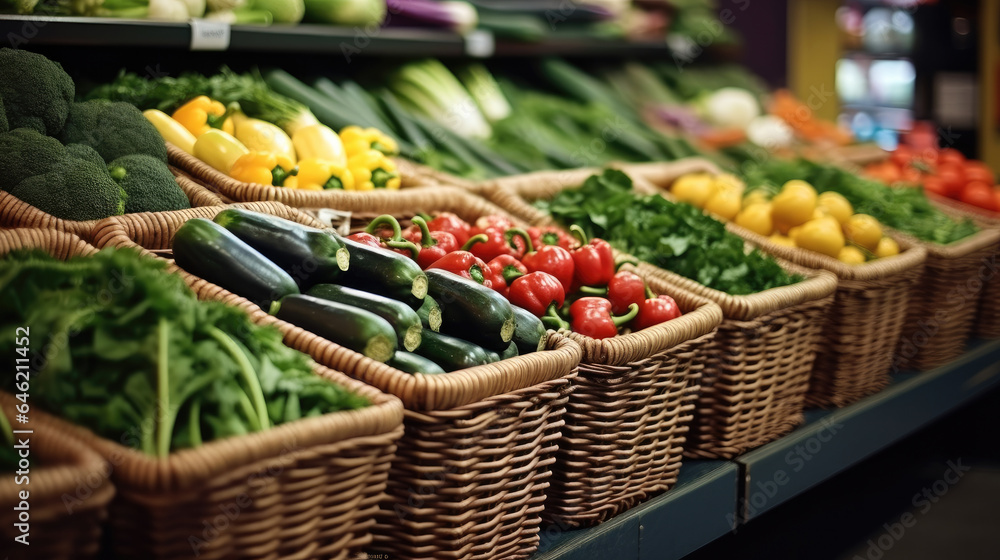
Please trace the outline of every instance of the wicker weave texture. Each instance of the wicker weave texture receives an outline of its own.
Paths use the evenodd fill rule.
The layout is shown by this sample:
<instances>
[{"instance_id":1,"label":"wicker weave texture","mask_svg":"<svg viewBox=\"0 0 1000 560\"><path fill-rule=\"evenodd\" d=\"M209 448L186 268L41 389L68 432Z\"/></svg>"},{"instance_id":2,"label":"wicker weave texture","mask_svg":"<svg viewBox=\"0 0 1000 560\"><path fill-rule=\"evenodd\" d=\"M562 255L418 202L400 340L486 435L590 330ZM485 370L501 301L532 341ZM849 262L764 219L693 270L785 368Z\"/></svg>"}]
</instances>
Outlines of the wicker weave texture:
<instances>
[{"instance_id":1,"label":"wicker weave texture","mask_svg":"<svg viewBox=\"0 0 1000 560\"><path fill-rule=\"evenodd\" d=\"M74 234L88 241L92 240L92 231L99 220L83 221L64 220L42 211L35 207L26 203L4 191L0 191L0 227L9 228L26 228L51 229ZM192 207L217 206L223 203L221 199L207 189L179 173L177 169L171 168L177 182L188 197Z\"/></svg>"},{"instance_id":2,"label":"wicker weave texture","mask_svg":"<svg viewBox=\"0 0 1000 560\"><path fill-rule=\"evenodd\" d=\"M717 334L705 351L709 357L704 367L701 394L696 408L686 453L695 457L728 458L781 436L802 421L802 410L822 326L837 284L836 277L827 271L813 271L788 263L782 264L788 269L806 276L806 280L794 285L746 296L732 296L705 287L691 280L644 263L638 268L648 277L659 278L679 290L693 293L719 305L724 317ZM534 200L552 197L563 189L577 187L593 170L528 175L497 180L483 188L482 194L498 205L536 225L552 225L552 219L532 206ZM640 167L643 181L636 181L636 189L646 193L687 173L715 170L713 165L698 159L664 164L646 164ZM636 173L636 166L626 166L626 171Z\"/></svg>"},{"instance_id":3,"label":"wicker weave texture","mask_svg":"<svg viewBox=\"0 0 1000 560\"><path fill-rule=\"evenodd\" d=\"M108 505L114 494L114 487L107 477L108 465L99 455L78 441L68 437L53 426L53 418L35 408L31 409L26 424L14 423L15 406L22 403L12 395L0 392L0 406L16 430L33 430L33 434L28 435L30 450L30 484L17 484L14 473L5 474L0 480L0 520L2 524L0 552L5 558L65 560L95 558L99 550L103 526L108 514ZM14 509L22 501L19 493L28 490L30 528L27 547L13 540L21 534L14 524L20 523L19 512ZM16 435L18 439L26 436Z\"/></svg>"},{"instance_id":4,"label":"wicker weave texture","mask_svg":"<svg viewBox=\"0 0 1000 560\"><path fill-rule=\"evenodd\" d=\"M318 364L315 373L368 398L372 404L364 409L334 413L285 424L263 432L211 442L199 448L175 452L161 461L122 445L137 437L138 432L122 434L121 443L102 438L87 430L53 418L53 430L85 443L110 463L118 495L111 507L110 533L115 554L124 558L198 558L207 559L349 558L365 550L372 540L370 531L384 494L390 464L402 431L403 412L400 400ZM51 231L11 230L0 233L0 247L38 247L56 255L72 255L75 247L86 253L86 245L73 235ZM268 317L259 310L250 317L257 323L269 323Z\"/></svg>"}]
</instances>

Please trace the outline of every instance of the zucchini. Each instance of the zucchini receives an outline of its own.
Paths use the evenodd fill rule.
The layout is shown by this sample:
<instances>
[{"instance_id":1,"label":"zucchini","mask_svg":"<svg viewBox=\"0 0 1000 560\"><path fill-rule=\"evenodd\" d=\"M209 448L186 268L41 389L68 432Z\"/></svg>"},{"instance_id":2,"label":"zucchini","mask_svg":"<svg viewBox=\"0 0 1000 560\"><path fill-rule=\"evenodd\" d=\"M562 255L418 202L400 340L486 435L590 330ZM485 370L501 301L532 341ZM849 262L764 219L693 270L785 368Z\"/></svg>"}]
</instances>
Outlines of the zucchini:
<instances>
[{"instance_id":1,"label":"zucchini","mask_svg":"<svg viewBox=\"0 0 1000 560\"><path fill-rule=\"evenodd\" d=\"M442 319L441 332L465 338L489 350L500 352L507 350L515 329L515 316L511 305L501 294L473 281L443 270L430 269L425 272L429 281L428 292L441 307Z\"/></svg>"},{"instance_id":2,"label":"zucchini","mask_svg":"<svg viewBox=\"0 0 1000 560\"><path fill-rule=\"evenodd\" d=\"M172 243L173 254L176 264L188 272L220 286L255 303L265 310L269 309L271 303L285 296L299 293L299 289L291 276L256 250L222 227L205 218L193 218L182 225L175 234Z\"/></svg>"},{"instance_id":3,"label":"zucchini","mask_svg":"<svg viewBox=\"0 0 1000 560\"><path fill-rule=\"evenodd\" d=\"M376 293L405 303L415 309L421 306L428 289L427 277L416 262L401 254L385 249L368 246L335 234L338 240L346 246L350 254L350 266L341 276L338 283L362 290Z\"/></svg>"},{"instance_id":4,"label":"zucchini","mask_svg":"<svg viewBox=\"0 0 1000 560\"><path fill-rule=\"evenodd\" d=\"M512 341L516 344L520 354L524 354L544 350L547 339L546 329L541 320L530 312L520 307L512 305L515 316L515 329Z\"/></svg>"},{"instance_id":5,"label":"zucchini","mask_svg":"<svg viewBox=\"0 0 1000 560\"><path fill-rule=\"evenodd\" d=\"M335 281L350 265L350 252L340 241L324 231L277 217L236 208L229 208L216 215L214 221L260 252L290 274L303 291L315 284Z\"/></svg>"},{"instance_id":6,"label":"zucchini","mask_svg":"<svg viewBox=\"0 0 1000 560\"><path fill-rule=\"evenodd\" d=\"M498 355L463 339L426 330L421 343L415 353L436 363L446 371L454 371L494 362L498 360Z\"/></svg>"},{"instance_id":7,"label":"zucchini","mask_svg":"<svg viewBox=\"0 0 1000 560\"><path fill-rule=\"evenodd\" d=\"M440 332L442 320L442 315L440 307L434 299L429 295L424 298L423 304L416 310L424 327L428 328L436 332Z\"/></svg>"},{"instance_id":8,"label":"zucchini","mask_svg":"<svg viewBox=\"0 0 1000 560\"><path fill-rule=\"evenodd\" d=\"M393 326L399 341L406 350L411 352L419 346L423 329L420 317L412 308L401 302L372 293L332 284L318 284L307 291L308 295L360 308L371 312L383 318Z\"/></svg>"},{"instance_id":9,"label":"zucchini","mask_svg":"<svg viewBox=\"0 0 1000 560\"><path fill-rule=\"evenodd\" d=\"M512 341L509 346L506 350L499 354L499 359L502 360L518 356L519 355L519 351L515 342Z\"/></svg>"},{"instance_id":10,"label":"zucchini","mask_svg":"<svg viewBox=\"0 0 1000 560\"><path fill-rule=\"evenodd\" d=\"M363 354L377 361L385 362L393 356L397 348L397 338L395 330L386 320L371 312L355 307L307 295L292 295L284 298L277 304L276 317L300 327L335 343Z\"/></svg>"},{"instance_id":11,"label":"zucchini","mask_svg":"<svg viewBox=\"0 0 1000 560\"><path fill-rule=\"evenodd\" d=\"M422 356L408 352L397 351L393 357L387 363L391 366L408 373L441 374L446 373L440 366L431 360Z\"/></svg>"}]
</instances>

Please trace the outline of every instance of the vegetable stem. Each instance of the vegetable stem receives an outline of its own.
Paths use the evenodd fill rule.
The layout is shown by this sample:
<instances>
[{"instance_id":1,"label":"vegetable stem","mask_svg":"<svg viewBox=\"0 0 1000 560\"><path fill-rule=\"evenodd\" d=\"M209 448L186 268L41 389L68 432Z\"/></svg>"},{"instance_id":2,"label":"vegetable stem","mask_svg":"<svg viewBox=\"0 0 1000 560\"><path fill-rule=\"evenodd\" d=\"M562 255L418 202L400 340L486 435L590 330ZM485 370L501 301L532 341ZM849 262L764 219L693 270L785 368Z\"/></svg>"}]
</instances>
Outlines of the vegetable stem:
<instances>
[{"instance_id":1,"label":"vegetable stem","mask_svg":"<svg viewBox=\"0 0 1000 560\"><path fill-rule=\"evenodd\" d=\"M171 420L173 416L170 411L169 378L169 333L170 321L161 317L158 322L157 333L158 337L157 382L157 405L155 430L157 435L156 457L164 457L169 454L170 440L173 424Z\"/></svg>"},{"instance_id":2,"label":"vegetable stem","mask_svg":"<svg viewBox=\"0 0 1000 560\"><path fill-rule=\"evenodd\" d=\"M236 362L253 400L253 408L256 412L257 420L261 430L269 429L270 423L267 415L266 402L257 375L245 354L228 335L216 327L212 326L208 328L208 333L227 351Z\"/></svg>"}]
</instances>

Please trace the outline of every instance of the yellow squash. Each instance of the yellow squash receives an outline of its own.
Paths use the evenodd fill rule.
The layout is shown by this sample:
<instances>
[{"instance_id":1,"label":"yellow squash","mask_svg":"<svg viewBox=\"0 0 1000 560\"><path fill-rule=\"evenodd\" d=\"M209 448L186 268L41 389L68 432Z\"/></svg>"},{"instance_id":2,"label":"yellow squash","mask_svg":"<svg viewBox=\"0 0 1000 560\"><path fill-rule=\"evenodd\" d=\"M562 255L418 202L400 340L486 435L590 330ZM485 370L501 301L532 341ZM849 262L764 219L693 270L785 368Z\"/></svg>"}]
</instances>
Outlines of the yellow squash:
<instances>
[{"instance_id":1,"label":"yellow squash","mask_svg":"<svg viewBox=\"0 0 1000 560\"><path fill-rule=\"evenodd\" d=\"M301 160L324 160L339 166L347 166L347 159L341 139L333 130L323 124L315 124L298 129L292 136L292 140L297 157Z\"/></svg>"},{"instance_id":2,"label":"yellow squash","mask_svg":"<svg viewBox=\"0 0 1000 560\"><path fill-rule=\"evenodd\" d=\"M143 112L143 114L146 118L157 130L165 141L177 147L190 155L194 155L194 145L196 140L195 136L182 125L167 114L155 109L151 109Z\"/></svg>"},{"instance_id":3,"label":"yellow squash","mask_svg":"<svg viewBox=\"0 0 1000 560\"><path fill-rule=\"evenodd\" d=\"M234 163L242 156L250 151L232 135L217 129L212 129L198 137L194 146L194 156L215 169L228 175Z\"/></svg>"}]
</instances>

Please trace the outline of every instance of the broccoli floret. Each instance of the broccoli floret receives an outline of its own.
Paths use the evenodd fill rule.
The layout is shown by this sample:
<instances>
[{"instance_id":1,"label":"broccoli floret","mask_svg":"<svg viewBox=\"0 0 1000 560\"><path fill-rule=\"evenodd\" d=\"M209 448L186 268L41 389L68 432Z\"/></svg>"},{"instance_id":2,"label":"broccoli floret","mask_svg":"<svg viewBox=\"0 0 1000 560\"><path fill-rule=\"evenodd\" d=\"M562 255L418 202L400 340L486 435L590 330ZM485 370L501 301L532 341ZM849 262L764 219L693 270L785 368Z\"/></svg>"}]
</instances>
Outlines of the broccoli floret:
<instances>
[{"instance_id":1,"label":"broccoli floret","mask_svg":"<svg viewBox=\"0 0 1000 560\"><path fill-rule=\"evenodd\" d=\"M4 108L2 96L0 96L0 133L5 133L9 131L9 127L8 122Z\"/></svg>"},{"instance_id":2,"label":"broccoli floret","mask_svg":"<svg viewBox=\"0 0 1000 560\"><path fill-rule=\"evenodd\" d=\"M3 99L7 121L11 129L25 127L34 129L42 134L54 136L62 130L69 113L69 108L75 96L75 85L70 77L59 64L52 61L41 55L18 49L2 48L0 52L0 95Z\"/></svg>"},{"instance_id":3,"label":"broccoli floret","mask_svg":"<svg viewBox=\"0 0 1000 560\"><path fill-rule=\"evenodd\" d=\"M89 162L70 157L66 157L46 173L32 176L25 179L9 191L12 195L33 206L58 218L77 221L95 220L124 213L126 195L120 186L111 178L106 169Z\"/></svg>"},{"instance_id":4,"label":"broccoli floret","mask_svg":"<svg viewBox=\"0 0 1000 560\"><path fill-rule=\"evenodd\" d=\"M19 128L6 133L0 134L0 189L7 190L28 177L48 172L53 166L61 162L66 156L65 148L58 140L41 134L31 128Z\"/></svg>"},{"instance_id":5,"label":"broccoli floret","mask_svg":"<svg viewBox=\"0 0 1000 560\"><path fill-rule=\"evenodd\" d=\"M185 209L190 208L190 203L185 193L179 186L166 165L157 159L147 155L138 154L121 157L111 162L108 166L111 177L120 185L127 195L125 213L142 212L153 212Z\"/></svg>"},{"instance_id":6,"label":"broccoli floret","mask_svg":"<svg viewBox=\"0 0 1000 560\"><path fill-rule=\"evenodd\" d=\"M105 166L105 162L99 153L93 148L84 144L69 144L65 146L66 154L71 157L89 162L101 167Z\"/></svg>"},{"instance_id":7,"label":"broccoli floret","mask_svg":"<svg viewBox=\"0 0 1000 560\"><path fill-rule=\"evenodd\" d=\"M107 163L123 156L135 154L147 154L165 163L167 159L165 144L159 133L135 106L128 103L103 100L92 100L71 105L68 118L59 138L64 144L79 143L93 147Z\"/></svg>"}]
</instances>

